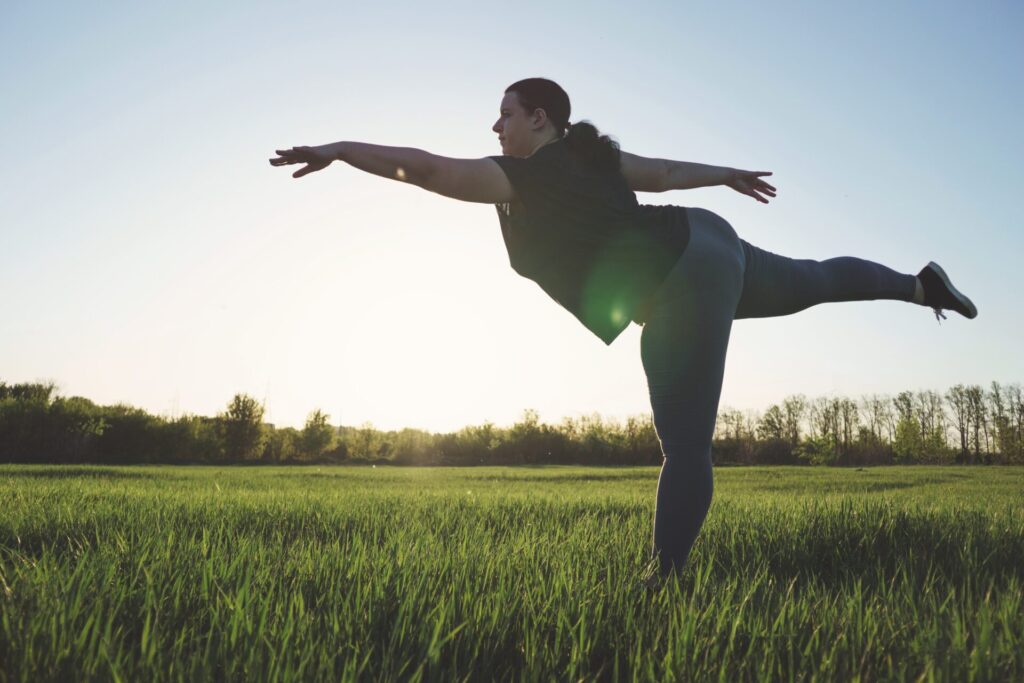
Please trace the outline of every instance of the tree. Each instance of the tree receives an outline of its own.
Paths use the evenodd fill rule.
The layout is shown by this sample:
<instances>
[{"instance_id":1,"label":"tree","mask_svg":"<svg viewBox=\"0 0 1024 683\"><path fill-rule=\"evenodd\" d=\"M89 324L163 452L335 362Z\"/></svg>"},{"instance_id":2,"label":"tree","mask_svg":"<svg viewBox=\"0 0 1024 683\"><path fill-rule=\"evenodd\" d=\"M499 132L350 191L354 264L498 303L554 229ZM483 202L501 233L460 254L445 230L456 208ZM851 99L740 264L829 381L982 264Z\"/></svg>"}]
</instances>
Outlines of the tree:
<instances>
[{"instance_id":1,"label":"tree","mask_svg":"<svg viewBox=\"0 0 1024 683\"><path fill-rule=\"evenodd\" d=\"M1012 460L1019 463L1024 462L1024 393L1020 384L1012 384L1006 387L1007 409L1012 429Z\"/></svg>"},{"instance_id":2,"label":"tree","mask_svg":"<svg viewBox=\"0 0 1024 683\"><path fill-rule=\"evenodd\" d=\"M807 398L802 393L785 398L782 405L786 435L786 438L795 446L799 443L801 435L801 425L808 408Z\"/></svg>"},{"instance_id":3,"label":"tree","mask_svg":"<svg viewBox=\"0 0 1024 683\"><path fill-rule=\"evenodd\" d=\"M834 444L830 439L811 435L796 448L795 452L800 459L808 461L812 465L830 464L836 460L836 454L834 448Z\"/></svg>"},{"instance_id":4,"label":"tree","mask_svg":"<svg viewBox=\"0 0 1024 683\"><path fill-rule=\"evenodd\" d=\"M998 382L994 381L991 384L991 390L987 396L989 404L989 413L992 417L995 446L998 451L1003 462L1012 462L1014 447L1014 438L1011 420L1007 407L1009 392L1001 387Z\"/></svg>"},{"instance_id":5,"label":"tree","mask_svg":"<svg viewBox=\"0 0 1024 683\"><path fill-rule=\"evenodd\" d=\"M891 419L891 403L888 397L873 394L869 396L862 396L860 403L860 412L866 423L858 428L856 440L858 449L858 461L867 464L878 464L890 462L892 454L890 449L891 437L888 426Z\"/></svg>"},{"instance_id":6,"label":"tree","mask_svg":"<svg viewBox=\"0 0 1024 683\"><path fill-rule=\"evenodd\" d=\"M882 421L882 408L883 400L876 395L861 396L861 406L866 422L866 428L875 442L881 440Z\"/></svg>"},{"instance_id":7,"label":"tree","mask_svg":"<svg viewBox=\"0 0 1024 683\"><path fill-rule=\"evenodd\" d=\"M841 439L841 452L844 456L849 454L854 443L859 421L859 413L857 404L849 398L842 398L837 401L836 407Z\"/></svg>"},{"instance_id":8,"label":"tree","mask_svg":"<svg viewBox=\"0 0 1024 683\"><path fill-rule=\"evenodd\" d=\"M263 442L262 453L262 461L277 463L297 459L300 453L301 432L291 427L284 427L279 429L269 429Z\"/></svg>"},{"instance_id":9,"label":"tree","mask_svg":"<svg viewBox=\"0 0 1024 683\"><path fill-rule=\"evenodd\" d=\"M184 462L212 462L224 459L223 421L218 417L214 418L185 414L169 422L163 423L157 432L157 451L159 459L164 462L173 461Z\"/></svg>"},{"instance_id":10,"label":"tree","mask_svg":"<svg viewBox=\"0 0 1024 683\"><path fill-rule=\"evenodd\" d=\"M123 404L118 404L101 409L105 429L97 439L94 452L98 459L105 462L153 462L159 459L159 443L158 433L164 422L144 410Z\"/></svg>"},{"instance_id":11,"label":"tree","mask_svg":"<svg viewBox=\"0 0 1024 683\"><path fill-rule=\"evenodd\" d=\"M974 450L974 461L980 463L982 450L982 430L984 429L987 438L987 427L983 425L987 423L983 389L977 385L972 385L965 388L967 407L973 429L972 438Z\"/></svg>"},{"instance_id":12,"label":"tree","mask_svg":"<svg viewBox=\"0 0 1024 683\"><path fill-rule=\"evenodd\" d=\"M380 457L383 444L382 434L374 428L372 422L366 421L360 427L347 430L348 437L347 442L349 454L354 458L373 459Z\"/></svg>"},{"instance_id":13,"label":"tree","mask_svg":"<svg viewBox=\"0 0 1024 683\"><path fill-rule=\"evenodd\" d=\"M738 463L752 463L755 455L755 442L757 426L759 421L756 415L751 411L742 411L730 408L724 408L718 413L716 425L717 442L713 449L713 462L717 464L729 462Z\"/></svg>"},{"instance_id":14,"label":"tree","mask_svg":"<svg viewBox=\"0 0 1024 683\"><path fill-rule=\"evenodd\" d=\"M521 420L513 424L509 432L509 444L512 450L513 464L530 464L546 461L547 450L542 443L542 433L539 418L539 413L533 409L525 409Z\"/></svg>"},{"instance_id":15,"label":"tree","mask_svg":"<svg viewBox=\"0 0 1024 683\"><path fill-rule=\"evenodd\" d=\"M755 432L758 440L755 444L756 455L752 458L752 462L760 464L791 464L799 461L795 450L798 444L790 441L786 420L786 416L782 408L777 405L771 405L757 421Z\"/></svg>"},{"instance_id":16,"label":"tree","mask_svg":"<svg viewBox=\"0 0 1024 683\"><path fill-rule=\"evenodd\" d=\"M747 430L746 427L747 419L743 412L732 408L723 408L718 415L716 425L716 431L720 432L720 438L724 440L729 440L737 442L743 437Z\"/></svg>"},{"instance_id":17,"label":"tree","mask_svg":"<svg viewBox=\"0 0 1024 683\"><path fill-rule=\"evenodd\" d=\"M842 408L842 403L841 399L825 397L817 397L809 403L809 420L812 438L831 444L830 451L838 455L842 434L842 424L841 420Z\"/></svg>"},{"instance_id":18,"label":"tree","mask_svg":"<svg viewBox=\"0 0 1024 683\"><path fill-rule=\"evenodd\" d=\"M303 454L311 458L316 458L329 448L333 440L335 431L328 423L329 416L317 408L308 415L300 440L300 447Z\"/></svg>"},{"instance_id":19,"label":"tree","mask_svg":"<svg viewBox=\"0 0 1024 683\"><path fill-rule=\"evenodd\" d=\"M943 407L942 394L929 390L917 392L916 396L918 419L920 423L921 443L920 459L933 462L944 460L948 451L946 417Z\"/></svg>"},{"instance_id":20,"label":"tree","mask_svg":"<svg viewBox=\"0 0 1024 683\"><path fill-rule=\"evenodd\" d=\"M902 391L892 401L897 414L896 428L893 443L894 453L898 461L905 462L912 462L919 458L922 451L921 423L917 418L914 398L914 394L909 391Z\"/></svg>"},{"instance_id":21,"label":"tree","mask_svg":"<svg viewBox=\"0 0 1024 683\"><path fill-rule=\"evenodd\" d=\"M90 400L83 397L56 397L48 408L45 421L41 426L44 431L39 435L42 445L41 450L48 459L54 459L65 462L88 462L94 458L96 440L103 434L106 425L99 407ZM26 403L39 405L37 398Z\"/></svg>"},{"instance_id":22,"label":"tree","mask_svg":"<svg viewBox=\"0 0 1024 683\"><path fill-rule=\"evenodd\" d=\"M958 384L947 390L945 399L953 412L953 426L960 436L960 453L957 457L957 462L965 462L969 454L969 439L971 423L971 413L969 409L965 386Z\"/></svg>"},{"instance_id":23,"label":"tree","mask_svg":"<svg viewBox=\"0 0 1024 683\"><path fill-rule=\"evenodd\" d=\"M221 420L226 454L229 459L254 459L258 457L264 437L262 426L264 407L254 398L245 394L236 394L228 406L226 413L219 416Z\"/></svg>"},{"instance_id":24,"label":"tree","mask_svg":"<svg viewBox=\"0 0 1024 683\"><path fill-rule=\"evenodd\" d=\"M901 419L897 424L896 435L893 446L895 456L898 462L913 462L919 458L922 450L922 438L919 421L911 419Z\"/></svg>"},{"instance_id":25,"label":"tree","mask_svg":"<svg viewBox=\"0 0 1024 683\"><path fill-rule=\"evenodd\" d=\"M440 464L433 434L423 430L411 428L403 428L396 436L394 461L403 464L425 465ZM483 442L491 444L494 425L486 421L482 427L474 427Z\"/></svg>"},{"instance_id":26,"label":"tree","mask_svg":"<svg viewBox=\"0 0 1024 683\"><path fill-rule=\"evenodd\" d=\"M53 382L39 383L22 383L9 385L4 382L0 382L0 400L11 399L15 401L36 402L49 406L57 387Z\"/></svg>"},{"instance_id":27,"label":"tree","mask_svg":"<svg viewBox=\"0 0 1024 683\"><path fill-rule=\"evenodd\" d=\"M758 423L756 431L759 438L766 440L782 440L786 438L787 434L785 416L781 408L777 405L771 405L762 416Z\"/></svg>"}]
</instances>

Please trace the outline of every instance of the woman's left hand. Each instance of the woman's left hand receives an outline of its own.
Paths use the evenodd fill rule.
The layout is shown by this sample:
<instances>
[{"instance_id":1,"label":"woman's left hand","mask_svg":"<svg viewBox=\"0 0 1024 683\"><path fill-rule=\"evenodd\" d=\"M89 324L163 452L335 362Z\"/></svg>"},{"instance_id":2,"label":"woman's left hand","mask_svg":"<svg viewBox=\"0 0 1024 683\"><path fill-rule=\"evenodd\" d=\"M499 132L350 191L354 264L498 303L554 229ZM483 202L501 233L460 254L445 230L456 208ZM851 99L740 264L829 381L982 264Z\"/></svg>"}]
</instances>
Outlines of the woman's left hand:
<instances>
[{"instance_id":1,"label":"woman's left hand","mask_svg":"<svg viewBox=\"0 0 1024 683\"><path fill-rule=\"evenodd\" d=\"M768 199L761 195L775 198L777 189L760 178L762 176L771 176L772 172L760 172L732 169L731 178L723 184L741 193L750 196L763 203L768 203Z\"/></svg>"},{"instance_id":2,"label":"woman's left hand","mask_svg":"<svg viewBox=\"0 0 1024 683\"><path fill-rule=\"evenodd\" d=\"M303 163L307 165L292 174L295 179L313 172L324 169L337 159L336 155L331 145L324 145L315 147L305 146L294 147L289 150L276 150L278 157L269 160L271 165L276 166L289 165L299 163Z\"/></svg>"}]
</instances>

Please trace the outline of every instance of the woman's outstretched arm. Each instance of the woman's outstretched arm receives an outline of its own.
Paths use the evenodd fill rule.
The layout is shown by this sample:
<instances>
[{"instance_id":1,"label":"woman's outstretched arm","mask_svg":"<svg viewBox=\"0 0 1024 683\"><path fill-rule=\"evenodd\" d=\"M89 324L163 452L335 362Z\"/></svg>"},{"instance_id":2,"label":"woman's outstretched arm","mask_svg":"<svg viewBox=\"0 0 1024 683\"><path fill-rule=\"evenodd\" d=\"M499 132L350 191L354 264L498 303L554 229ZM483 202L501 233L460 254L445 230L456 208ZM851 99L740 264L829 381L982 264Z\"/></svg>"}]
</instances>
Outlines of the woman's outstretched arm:
<instances>
[{"instance_id":1,"label":"woman's outstretched arm","mask_svg":"<svg viewBox=\"0 0 1024 683\"><path fill-rule=\"evenodd\" d=\"M307 164L292 175L296 178L324 169L334 161L340 160L358 169L386 178L412 184L433 192L464 201L484 203L500 203L512 201L513 189L504 172L493 159L458 159L439 156L419 149L404 147L394 147L355 142L343 141L314 147L302 146L276 151L279 157L270 159L271 165L280 166L295 164Z\"/></svg>"},{"instance_id":2,"label":"woman's outstretched arm","mask_svg":"<svg viewBox=\"0 0 1024 683\"><path fill-rule=\"evenodd\" d=\"M724 185L767 204L767 199L761 195L775 197L776 189L760 178L771 174L771 172L750 171L689 162L643 157L622 151L620 154L622 171L631 189L635 191L660 192L679 189L690 189L720 185Z\"/></svg>"}]
</instances>

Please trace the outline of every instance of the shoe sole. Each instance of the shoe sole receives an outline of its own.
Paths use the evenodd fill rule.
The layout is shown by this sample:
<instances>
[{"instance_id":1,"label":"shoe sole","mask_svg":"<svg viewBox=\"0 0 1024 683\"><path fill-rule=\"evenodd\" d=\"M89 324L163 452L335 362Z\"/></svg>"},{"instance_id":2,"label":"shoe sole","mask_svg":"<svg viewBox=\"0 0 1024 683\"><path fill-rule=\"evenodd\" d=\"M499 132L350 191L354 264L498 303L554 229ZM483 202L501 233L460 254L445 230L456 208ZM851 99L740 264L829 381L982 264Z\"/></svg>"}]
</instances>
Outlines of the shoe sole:
<instances>
[{"instance_id":1,"label":"shoe sole","mask_svg":"<svg viewBox=\"0 0 1024 683\"><path fill-rule=\"evenodd\" d=\"M957 312L969 319L974 319L977 315L977 309L971 300L960 292L953 286L944 270L936 262L929 262L928 266L937 274L947 289L954 297L964 310L957 310Z\"/></svg>"}]
</instances>

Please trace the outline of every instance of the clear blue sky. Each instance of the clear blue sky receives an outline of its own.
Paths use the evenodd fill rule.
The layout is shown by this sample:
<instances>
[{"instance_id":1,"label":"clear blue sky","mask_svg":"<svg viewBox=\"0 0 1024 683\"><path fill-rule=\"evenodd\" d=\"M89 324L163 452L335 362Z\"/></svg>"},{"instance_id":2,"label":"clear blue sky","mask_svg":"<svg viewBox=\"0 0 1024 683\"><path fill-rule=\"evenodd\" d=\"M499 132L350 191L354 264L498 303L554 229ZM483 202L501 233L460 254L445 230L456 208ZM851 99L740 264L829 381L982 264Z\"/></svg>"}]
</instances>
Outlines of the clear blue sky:
<instances>
[{"instance_id":1,"label":"clear blue sky","mask_svg":"<svg viewBox=\"0 0 1024 683\"><path fill-rule=\"evenodd\" d=\"M572 120L589 119L633 153L771 171L780 196L767 207L724 188L638 195L640 202L705 207L724 215L745 239L771 251L805 259L854 254L915 274L929 259L939 261L980 309L974 322L952 314L940 327L926 308L893 302L834 304L778 319L739 321L733 328L722 406L759 410L791 393L850 395L1024 380L1020 197L1024 182L1024 6L1020 2L792 3L463 3L7 3L0 11L0 132L6 159L0 173L0 380L54 379L63 391L107 403L124 401L161 414L216 413L240 390L265 399L272 422L299 426L312 408L325 409L336 423L447 430L488 420L508 425L531 406L547 421L594 411L618 417L650 411L635 325L608 348L532 283L510 270L493 206L458 202L339 165L299 181L266 163L275 148L345 139L421 148L448 156L479 157L501 153L491 127L505 86L523 77L546 76L563 84L573 101Z\"/></svg>"}]
</instances>

